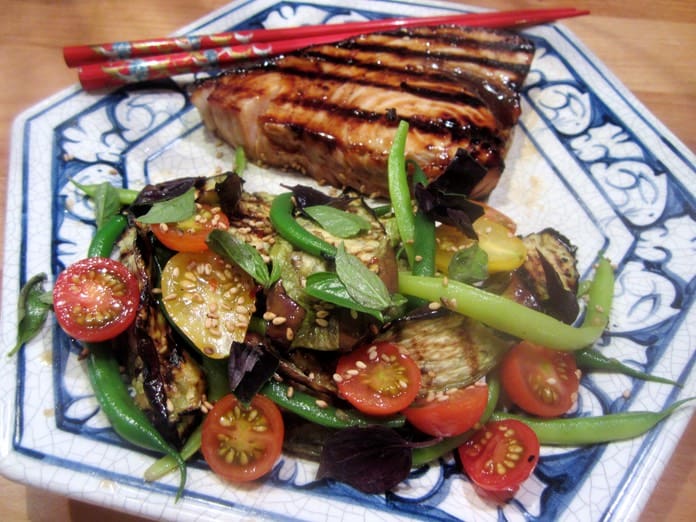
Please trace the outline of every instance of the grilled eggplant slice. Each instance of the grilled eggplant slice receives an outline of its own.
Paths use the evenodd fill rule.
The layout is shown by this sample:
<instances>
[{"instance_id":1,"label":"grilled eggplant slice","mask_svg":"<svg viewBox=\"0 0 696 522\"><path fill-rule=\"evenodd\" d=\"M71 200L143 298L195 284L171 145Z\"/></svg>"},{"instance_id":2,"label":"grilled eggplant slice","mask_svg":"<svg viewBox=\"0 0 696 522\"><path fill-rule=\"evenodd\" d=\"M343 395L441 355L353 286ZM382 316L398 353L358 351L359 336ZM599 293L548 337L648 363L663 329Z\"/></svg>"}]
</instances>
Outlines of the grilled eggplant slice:
<instances>
[{"instance_id":1,"label":"grilled eggplant slice","mask_svg":"<svg viewBox=\"0 0 696 522\"><path fill-rule=\"evenodd\" d=\"M139 407L146 412L160 433L176 447L180 447L200 417L200 407L205 396L206 380L203 371L185 348L185 342L168 324L153 293L153 258L148 241L138 235L137 229L132 226L118 243L121 260L138 278L140 286L140 303L137 317L133 324L121 337L122 345L127 347L126 366L131 383L135 391L135 400Z\"/></svg>"},{"instance_id":2,"label":"grilled eggplant slice","mask_svg":"<svg viewBox=\"0 0 696 522\"><path fill-rule=\"evenodd\" d=\"M398 345L401 350L412 358L420 368L422 378L420 395L452 389L463 388L476 382L497 365L514 342L482 324L462 315L447 311L405 319L397 322L377 337L377 341L387 341Z\"/></svg>"},{"instance_id":3,"label":"grilled eggplant slice","mask_svg":"<svg viewBox=\"0 0 696 522\"><path fill-rule=\"evenodd\" d=\"M577 269L576 248L567 238L554 229L548 228L524 237L523 241L527 249L527 256L523 265L513 273L505 295L567 323L571 323L577 318L579 311L577 296L579 274Z\"/></svg>"}]
</instances>

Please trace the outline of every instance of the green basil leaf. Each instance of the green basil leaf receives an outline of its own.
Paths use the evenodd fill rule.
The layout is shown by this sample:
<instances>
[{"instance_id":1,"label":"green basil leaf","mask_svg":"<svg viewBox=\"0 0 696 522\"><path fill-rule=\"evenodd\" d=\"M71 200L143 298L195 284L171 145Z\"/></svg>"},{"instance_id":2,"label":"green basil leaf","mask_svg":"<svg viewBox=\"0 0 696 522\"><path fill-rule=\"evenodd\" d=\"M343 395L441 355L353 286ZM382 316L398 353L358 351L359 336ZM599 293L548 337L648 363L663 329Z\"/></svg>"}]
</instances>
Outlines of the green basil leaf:
<instances>
[{"instance_id":1,"label":"green basil leaf","mask_svg":"<svg viewBox=\"0 0 696 522\"><path fill-rule=\"evenodd\" d=\"M47 278L46 274L42 273L32 277L22 288L19 296L17 313L18 317L18 321L17 342L13 349L8 353L8 357L13 355L20 349L22 345L29 341L39 333L45 322L52 303L51 292L44 291L43 284Z\"/></svg>"},{"instance_id":2,"label":"green basil leaf","mask_svg":"<svg viewBox=\"0 0 696 522\"><path fill-rule=\"evenodd\" d=\"M194 216L196 211L195 200L195 189L191 188L184 193L169 200L155 202L146 214L138 217L138 221L142 223L149 224L170 223L183 221Z\"/></svg>"},{"instance_id":3,"label":"green basil leaf","mask_svg":"<svg viewBox=\"0 0 696 522\"><path fill-rule=\"evenodd\" d=\"M302 210L306 213L328 232L333 235L340 238L347 238L352 237L358 234L362 231L370 229L370 222L364 217L326 205L307 206Z\"/></svg>"},{"instance_id":4,"label":"green basil leaf","mask_svg":"<svg viewBox=\"0 0 696 522\"><path fill-rule=\"evenodd\" d=\"M337 249L335 260L336 273L346 288L349 295L358 303L366 307L379 310L383 310L391 305L391 297L384 283L377 274L368 269L358 258L346 252L342 242Z\"/></svg>"},{"instance_id":5,"label":"green basil leaf","mask_svg":"<svg viewBox=\"0 0 696 522\"><path fill-rule=\"evenodd\" d=\"M487 268L488 262L488 257L485 251L479 247L478 243L475 243L470 246L456 251L450 261L448 268L448 276L450 279L469 284L483 281L488 278L488 272Z\"/></svg>"},{"instance_id":6,"label":"green basil leaf","mask_svg":"<svg viewBox=\"0 0 696 522\"><path fill-rule=\"evenodd\" d=\"M273 283L267 266L259 252L252 246L236 238L227 232L220 230L213 230L208 235L206 242L211 250L236 264L260 284L267 288Z\"/></svg>"},{"instance_id":7,"label":"green basil leaf","mask_svg":"<svg viewBox=\"0 0 696 522\"><path fill-rule=\"evenodd\" d=\"M97 185L93 198L95 205L95 217L98 230L103 224L120 211L121 203L120 203L118 190L111 184L107 182L103 182Z\"/></svg>"},{"instance_id":8,"label":"green basil leaf","mask_svg":"<svg viewBox=\"0 0 696 522\"><path fill-rule=\"evenodd\" d=\"M308 276L306 283L305 291L308 295L326 302L345 308L368 314L383 322L383 314L378 310L364 306L354 300L348 292L347 288L339 278L337 274L329 272L316 272Z\"/></svg>"},{"instance_id":9,"label":"green basil leaf","mask_svg":"<svg viewBox=\"0 0 696 522\"><path fill-rule=\"evenodd\" d=\"M114 187L120 205L129 205L133 203L139 194L139 191L135 190L122 188L118 187ZM100 184L82 184L70 178L70 182L74 185L86 195L93 199L96 197L97 189Z\"/></svg>"}]
</instances>

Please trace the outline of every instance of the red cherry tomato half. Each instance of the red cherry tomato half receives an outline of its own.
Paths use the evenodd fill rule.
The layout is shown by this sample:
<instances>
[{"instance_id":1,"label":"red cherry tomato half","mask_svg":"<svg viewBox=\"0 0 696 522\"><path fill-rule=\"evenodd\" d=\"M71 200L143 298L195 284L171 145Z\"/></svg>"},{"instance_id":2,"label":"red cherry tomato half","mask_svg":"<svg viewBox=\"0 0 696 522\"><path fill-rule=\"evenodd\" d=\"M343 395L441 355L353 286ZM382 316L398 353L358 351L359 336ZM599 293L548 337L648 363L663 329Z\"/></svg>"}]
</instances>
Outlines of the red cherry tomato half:
<instances>
[{"instance_id":1,"label":"red cherry tomato half","mask_svg":"<svg viewBox=\"0 0 696 522\"><path fill-rule=\"evenodd\" d=\"M69 266L57 277L53 292L53 305L57 321L63 330L73 338L88 342L99 342L114 338L127 329L136 317L139 301L139 288L138 281L122 263L109 258L91 257L79 261Z\"/></svg>"},{"instance_id":2,"label":"red cherry tomato half","mask_svg":"<svg viewBox=\"0 0 696 522\"><path fill-rule=\"evenodd\" d=\"M481 495L503 503L512 498L519 487L532 473L538 461L540 449L539 441L534 431L525 424L516 420L506 420L487 424L457 450L464 470Z\"/></svg>"},{"instance_id":3,"label":"red cherry tomato half","mask_svg":"<svg viewBox=\"0 0 696 522\"><path fill-rule=\"evenodd\" d=\"M511 401L528 413L543 417L555 417L566 413L573 405L578 396L579 380L575 358L572 353L557 351L525 341L523 341L513 347L506 355L501 366L501 380L504 389Z\"/></svg>"},{"instance_id":4,"label":"red cherry tomato half","mask_svg":"<svg viewBox=\"0 0 696 522\"><path fill-rule=\"evenodd\" d=\"M481 417L486 407L488 396L488 385L474 385L425 398L416 400L413 405L402 412L408 421L421 432L434 436L443 437L448 437L460 434L474 427Z\"/></svg>"},{"instance_id":5,"label":"red cherry tomato half","mask_svg":"<svg viewBox=\"0 0 696 522\"><path fill-rule=\"evenodd\" d=\"M151 230L160 242L170 249L182 252L202 252L208 249L206 242L207 236L212 230L229 228L229 220L219 207L213 207L202 204L196 204L196 214L191 218L181 222L156 224L151 226Z\"/></svg>"},{"instance_id":6,"label":"red cherry tomato half","mask_svg":"<svg viewBox=\"0 0 696 522\"><path fill-rule=\"evenodd\" d=\"M201 444L201 453L212 470L221 477L232 482L247 482L259 478L268 473L281 455L284 432L283 420L279 409L270 399L257 394L248 405L243 404L234 395L230 394L220 399L206 417L202 425Z\"/></svg>"},{"instance_id":7,"label":"red cherry tomato half","mask_svg":"<svg viewBox=\"0 0 696 522\"><path fill-rule=\"evenodd\" d=\"M369 415L387 415L401 411L410 405L418 394L421 380L419 368L409 356L400 352L396 345L385 342L364 345L341 357L337 365L335 378L340 396L350 402L355 408Z\"/></svg>"}]
</instances>

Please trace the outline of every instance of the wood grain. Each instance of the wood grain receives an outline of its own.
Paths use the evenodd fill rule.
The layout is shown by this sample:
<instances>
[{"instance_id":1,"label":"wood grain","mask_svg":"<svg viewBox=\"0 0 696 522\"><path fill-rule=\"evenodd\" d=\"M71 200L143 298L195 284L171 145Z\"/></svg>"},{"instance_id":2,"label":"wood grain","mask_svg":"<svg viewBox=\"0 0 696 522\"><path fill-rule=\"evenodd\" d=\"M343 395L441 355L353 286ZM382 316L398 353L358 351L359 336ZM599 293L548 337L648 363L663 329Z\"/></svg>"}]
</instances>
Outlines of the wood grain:
<instances>
[{"instance_id":1,"label":"wood grain","mask_svg":"<svg viewBox=\"0 0 696 522\"><path fill-rule=\"evenodd\" d=\"M75 74L64 66L61 56L62 45L134 39L167 34L226 4L225 0L150 0L146 2L117 0L7 1L0 2L3 11L0 23L0 65L5 85L0 104L0 186L6 186L10 131L12 122L21 112L47 97L75 83ZM696 150L696 121L693 101L696 94L695 54L696 42L696 3L690 0L636 1L587 0L572 2L573 7L591 9L590 16L563 22L633 93L646 107L692 150ZM641 517L642 522L657 520L683 521L693 520L696 507L696 420L692 420L677 449ZM12 521L69 520L136 521L141 519L127 516L11 482L0 476L0 519ZM490 0L480 5L501 9L570 6L570 2ZM5 200L0 201L0 220L5 218Z\"/></svg>"}]
</instances>

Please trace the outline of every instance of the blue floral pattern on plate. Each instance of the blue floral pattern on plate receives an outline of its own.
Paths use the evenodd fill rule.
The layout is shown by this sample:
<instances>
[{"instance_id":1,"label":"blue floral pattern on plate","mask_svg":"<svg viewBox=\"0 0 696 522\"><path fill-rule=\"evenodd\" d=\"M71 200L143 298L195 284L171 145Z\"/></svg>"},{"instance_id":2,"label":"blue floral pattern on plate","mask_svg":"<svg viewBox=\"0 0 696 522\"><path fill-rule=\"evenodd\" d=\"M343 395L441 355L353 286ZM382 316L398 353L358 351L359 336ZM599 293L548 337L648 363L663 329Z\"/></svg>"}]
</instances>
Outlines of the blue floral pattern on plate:
<instances>
[{"instance_id":1,"label":"blue floral pattern on plate","mask_svg":"<svg viewBox=\"0 0 696 522\"><path fill-rule=\"evenodd\" d=\"M644 409L658 410L681 397L694 395L693 289L696 228L694 221L694 159L568 32L555 25L526 30L538 49L522 94L523 114L508 157L506 172L490 201L519 221L522 233L553 226L579 246L580 273L589 277L598 253L603 250L617 266L617 283L610 329L600 342L603 351L643 370L680 381L682 389L605 374L584 375L576 415ZM689 417L682 411L641 439L587 448L545 448L536 472L509 505L497 508L480 500L451 457L413 472L406 482L385 495L363 496L345 485L313 480L317 465L285 456L268 479L254 487L237 487L220 483L200 461L193 463L184 499L175 504L176 476L146 484L141 475L153 458L131 448L112 432L93 398L79 356L80 349L55 326L23 349L14 365L1 368L4 428L1 433L4 472L20 480L126 511L170 519L241 517L296 520L361 519L485 520L554 519L571 515L581 520L636 518ZM60 94L28 112L16 123L8 207L6 259L3 286L3 346L12 346L16 316L12 314L20 285L36 272L55 273L83 256L94 229L92 205L67 180L94 183L106 180L118 186L134 188L176 176L214 174L232 166L233 152L204 130L185 90L188 79L124 88L100 97L76 89ZM462 10L462 6L391 1L313 3L252 1L226 6L182 32L215 32L230 29L341 22L399 15L422 15ZM291 175L251 167L246 177L249 190L272 190Z\"/></svg>"}]
</instances>

